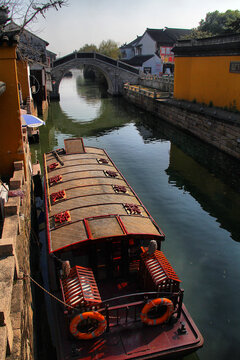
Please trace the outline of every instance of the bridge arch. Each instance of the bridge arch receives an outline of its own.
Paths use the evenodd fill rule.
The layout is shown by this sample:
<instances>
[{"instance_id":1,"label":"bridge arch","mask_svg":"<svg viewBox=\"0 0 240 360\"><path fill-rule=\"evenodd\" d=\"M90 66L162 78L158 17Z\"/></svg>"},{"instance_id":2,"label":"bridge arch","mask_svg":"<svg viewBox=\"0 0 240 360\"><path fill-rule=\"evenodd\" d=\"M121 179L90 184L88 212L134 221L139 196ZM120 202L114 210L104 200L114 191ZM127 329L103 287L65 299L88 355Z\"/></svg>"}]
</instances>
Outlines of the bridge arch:
<instances>
[{"instance_id":1,"label":"bridge arch","mask_svg":"<svg viewBox=\"0 0 240 360\"><path fill-rule=\"evenodd\" d=\"M51 71L51 75L53 82L53 89L51 94L51 98L56 99L60 99L59 90L59 86L62 79L65 73L69 70L73 68L77 68L81 65L91 65L95 67L102 72L106 79L108 86L108 92L113 95L121 94L125 82L133 83L137 84L139 79L139 70L120 61L115 60L106 56L96 53L89 53L75 52L58 59L54 62L53 67Z\"/></svg>"}]
</instances>

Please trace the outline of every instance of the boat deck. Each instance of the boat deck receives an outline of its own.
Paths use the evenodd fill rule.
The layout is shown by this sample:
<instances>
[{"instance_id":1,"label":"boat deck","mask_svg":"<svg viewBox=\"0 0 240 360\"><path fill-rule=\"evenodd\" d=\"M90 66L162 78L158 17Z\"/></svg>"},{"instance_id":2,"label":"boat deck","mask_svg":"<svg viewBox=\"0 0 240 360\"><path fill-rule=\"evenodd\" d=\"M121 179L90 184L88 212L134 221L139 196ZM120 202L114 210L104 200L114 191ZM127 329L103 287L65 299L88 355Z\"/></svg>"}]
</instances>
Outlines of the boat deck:
<instances>
[{"instance_id":1,"label":"boat deck","mask_svg":"<svg viewBox=\"0 0 240 360\"><path fill-rule=\"evenodd\" d=\"M105 332L101 337L91 340L79 340L67 337L68 329L68 324L64 318L62 313L58 312L58 321L60 321L60 326L56 330L60 340L58 344L58 359L64 360L68 358L79 359L100 359L111 360L115 359L119 360L153 358L167 358L171 357L171 353L174 358L191 353L194 349L202 346L203 342L201 335L192 320L184 305L178 322L165 324L159 327L154 326L152 327L145 325L140 320L134 321L134 314L129 310L127 323L124 316L117 326L113 318L110 327L109 332ZM184 323L186 332L181 334L178 330L182 323Z\"/></svg>"}]
</instances>

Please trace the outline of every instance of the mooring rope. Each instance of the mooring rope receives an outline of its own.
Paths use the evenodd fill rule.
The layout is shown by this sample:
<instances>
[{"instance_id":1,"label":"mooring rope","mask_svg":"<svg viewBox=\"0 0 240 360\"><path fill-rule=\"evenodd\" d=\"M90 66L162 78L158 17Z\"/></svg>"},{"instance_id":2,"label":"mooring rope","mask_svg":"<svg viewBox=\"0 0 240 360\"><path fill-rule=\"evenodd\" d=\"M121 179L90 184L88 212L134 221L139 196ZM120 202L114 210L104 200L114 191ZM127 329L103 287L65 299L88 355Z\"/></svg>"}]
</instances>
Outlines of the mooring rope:
<instances>
[{"instance_id":1,"label":"mooring rope","mask_svg":"<svg viewBox=\"0 0 240 360\"><path fill-rule=\"evenodd\" d=\"M61 300L57 297L51 293L43 287L35 280L29 275L24 273L24 277L27 277L41 289L46 293L57 301L64 305L65 306L66 306L74 310L77 310L74 307L68 304Z\"/></svg>"}]
</instances>

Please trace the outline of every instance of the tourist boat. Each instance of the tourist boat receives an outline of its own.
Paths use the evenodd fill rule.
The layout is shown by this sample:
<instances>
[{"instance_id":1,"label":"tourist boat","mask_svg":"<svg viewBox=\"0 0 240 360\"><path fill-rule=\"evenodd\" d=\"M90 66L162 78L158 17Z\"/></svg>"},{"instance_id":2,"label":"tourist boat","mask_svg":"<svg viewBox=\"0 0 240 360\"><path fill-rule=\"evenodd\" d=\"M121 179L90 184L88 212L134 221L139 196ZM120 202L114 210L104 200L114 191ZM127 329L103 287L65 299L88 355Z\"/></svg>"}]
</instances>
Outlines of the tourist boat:
<instances>
[{"instance_id":1,"label":"tourist boat","mask_svg":"<svg viewBox=\"0 0 240 360\"><path fill-rule=\"evenodd\" d=\"M141 359L178 357L195 351L203 345L203 338L183 304L183 292L180 279L161 250L161 244L165 236L134 191L103 149L84 146L82 138L71 138L64 141L65 148L55 150L44 155L46 230L48 243L50 291L54 296L51 315L56 338L55 342L59 359Z\"/></svg>"}]
</instances>

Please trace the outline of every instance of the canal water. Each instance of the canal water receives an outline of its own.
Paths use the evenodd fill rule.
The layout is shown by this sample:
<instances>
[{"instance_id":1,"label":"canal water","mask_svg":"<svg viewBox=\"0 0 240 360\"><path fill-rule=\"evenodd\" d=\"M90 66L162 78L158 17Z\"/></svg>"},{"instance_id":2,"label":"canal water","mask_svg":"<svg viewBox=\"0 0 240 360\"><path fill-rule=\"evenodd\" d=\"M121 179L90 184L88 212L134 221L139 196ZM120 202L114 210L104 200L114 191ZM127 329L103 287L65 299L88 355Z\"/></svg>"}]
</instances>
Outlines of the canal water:
<instances>
[{"instance_id":1,"label":"canal water","mask_svg":"<svg viewBox=\"0 0 240 360\"><path fill-rule=\"evenodd\" d=\"M79 70L73 70L73 78L63 78L60 87L60 102L51 103L46 125L40 129L40 144L31 145L33 161L42 160L43 153L64 146L64 138L83 136L86 145L104 148L122 172L166 235L162 248L181 280L185 291L184 302L205 339L204 348L184 359L219 360L240 360L239 336L240 330L240 211L239 164L211 147L126 102L123 98L115 98L108 96L106 90L90 80L84 80Z\"/></svg>"}]
</instances>

